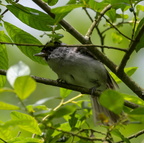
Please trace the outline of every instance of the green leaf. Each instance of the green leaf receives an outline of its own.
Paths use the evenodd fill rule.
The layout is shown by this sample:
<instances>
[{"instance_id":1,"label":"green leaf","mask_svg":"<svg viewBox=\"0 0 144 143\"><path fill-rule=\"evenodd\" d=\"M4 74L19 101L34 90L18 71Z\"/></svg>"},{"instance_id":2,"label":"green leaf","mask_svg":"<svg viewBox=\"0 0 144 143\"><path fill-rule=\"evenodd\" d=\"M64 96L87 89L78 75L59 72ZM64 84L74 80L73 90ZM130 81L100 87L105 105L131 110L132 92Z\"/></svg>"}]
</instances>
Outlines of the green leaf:
<instances>
[{"instance_id":1,"label":"green leaf","mask_svg":"<svg viewBox=\"0 0 144 143\"><path fill-rule=\"evenodd\" d=\"M124 99L119 92L112 90L107 90L105 91L104 91L101 95L99 100L102 105L108 109L116 114L120 114L122 112L124 103Z\"/></svg>"},{"instance_id":2,"label":"green leaf","mask_svg":"<svg viewBox=\"0 0 144 143\"><path fill-rule=\"evenodd\" d=\"M43 141L39 139L27 137L17 137L15 138L14 138L10 140L9 139L9 143L43 143Z\"/></svg>"},{"instance_id":3,"label":"green leaf","mask_svg":"<svg viewBox=\"0 0 144 143\"><path fill-rule=\"evenodd\" d=\"M128 114L139 115L144 115L144 107L140 107L138 108L134 109Z\"/></svg>"},{"instance_id":4,"label":"green leaf","mask_svg":"<svg viewBox=\"0 0 144 143\"><path fill-rule=\"evenodd\" d=\"M144 31L143 34L139 40L136 47L136 52L137 52L142 48L144 48L144 39L143 41L144 37ZM142 27L144 27L144 17L139 23L139 24L135 33L135 38L141 30Z\"/></svg>"},{"instance_id":5,"label":"green leaf","mask_svg":"<svg viewBox=\"0 0 144 143\"><path fill-rule=\"evenodd\" d=\"M14 90L9 88L0 88L0 93L7 92L13 92L14 94Z\"/></svg>"},{"instance_id":6,"label":"green leaf","mask_svg":"<svg viewBox=\"0 0 144 143\"><path fill-rule=\"evenodd\" d=\"M52 6L56 4L58 1L59 0L42 0L48 3L48 5Z\"/></svg>"},{"instance_id":7,"label":"green leaf","mask_svg":"<svg viewBox=\"0 0 144 143\"><path fill-rule=\"evenodd\" d=\"M30 70L28 66L21 61L19 63L10 67L7 72L7 78L9 82L11 85L12 86L14 86L14 83L17 77L28 75L30 74Z\"/></svg>"},{"instance_id":8,"label":"green leaf","mask_svg":"<svg viewBox=\"0 0 144 143\"><path fill-rule=\"evenodd\" d=\"M22 77L17 77L17 79L15 81L14 85L14 89L18 97L22 100L23 100L30 96L30 95L36 88L36 83L34 79L33 79L29 76L20 76Z\"/></svg>"},{"instance_id":9,"label":"green leaf","mask_svg":"<svg viewBox=\"0 0 144 143\"><path fill-rule=\"evenodd\" d=\"M4 140L8 140L12 138L12 134L11 131L4 127L5 126L0 126L0 138Z\"/></svg>"},{"instance_id":10,"label":"green leaf","mask_svg":"<svg viewBox=\"0 0 144 143\"><path fill-rule=\"evenodd\" d=\"M126 143L130 143L129 139L125 138L124 135L122 135L120 131L117 129L115 129L111 131L111 133L121 138L123 142L124 141Z\"/></svg>"},{"instance_id":11,"label":"green leaf","mask_svg":"<svg viewBox=\"0 0 144 143\"><path fill-rule=\"evenodd\" d=\"M73 90L69 90L64 88L60 88L60 95L62 98L66 98L69 94L70 96L70 94L72 91Z\"/></svg>"},{"instance_id":12,"label":"green leaf","mask_svg":"<svg viewBox=\"0 0 144 143\"><path fill-rule=\"evenodd\" d=\"M7 7L9 10L10 11L20 20L24 23L33 28L44 31L52 31L53 28L51 28L55 25L56 27L56 29L60 29L60 26L56 26L55 23L55 20L49 15L35 9L31 8L25 7L19 4L14 4L12 5L7 5Z\"/></svg>"},{"instance_id":13,"label":"green leaf","mask_svg":"<svg viewBox=\"0 0 144 143\"><path fill-rule=\"evenodd\" d=\"M106 13L108 17L109 17L112 22L115 22L116 20L116 10L115 9L111 9Z\"/></svg>"},{"instance_id":14,"label":"green leaf","mask_svg":"<svg viewBox=\"0 0 144 143\"><path fill-rule=\"evenodd\" d=\"M78 118L74 115L76 115L76 111L70 115L71 117L71 119L69 119L69 125L72 127L70 128L74 128L75 127L78 120Z\"/></svg>"},{"instance_id":15,"label":"green leaf","mask_svg":"<svg viewBox=\"0 0 144 143\"><path fill-rule=\"evenodd\" d=\"M14 105L3 102L0 101L0 110L18 110L19 108L19 107Z\"/></svg>"},{"instance_id":16,"label":"green leaf","mask_svg":"<svg viewBox=\"0 0 144 143\"><path fill-rule=\"evenodd\" d=\"M125 68L124 71L128 76L129 76L133 75L138 68L139 67L127 67L129 68Z\"/></svg>"},{"instance_id":17,"label":"green leaf","mask_svg":"<svg viewBox=\"0 0 144 143\"><path fill-rule=\"evenodd\" d=\"M29 115L22 113L18 112L14 111L16 112L11 112L11 116L12 120L17 122L17 126L21 127L20 128L35 134L39 134L40 136L41 132L41 131L36 120L32 117Z\"/></svg>"},{"instance_id":18,"label":"green leaf","mask_svg":"<svg viewBox=\"0 0 144 143\"><path fill-rule=\"evenodd\" d=\"M124 100L129 101L136 104L143 106L144 106L144 101L137 96L125 94L120 94L123 96Z\"/></svg>"},{"instance_id":19,"label":"green leaf","mask_svg":"<svg viewBox=\"0 0 144 143\"><path fill-rule=\"evenodd\" d=\"M15 43L24 44L33 44L42 45L41 42L34 37L30 34L15 26L7 22L4 22L5 29L6 29L8 33L11 38ZM47 64L41 57L35 56L33 55L40 52L41 50L42 49L36 46L18 46L19 49L27 56L34 61L35 61L42 64Z\"/></svg>"},{"instance_id":20,"label":"green leaf","mask_svg":"<svg viewBox=\"0 0 144 143\"><path fill-rule=\"evenodd\" d=\"M75 106L66 106L61 108L60 108L54 112L52 114L52 119L53 117L56 118L60 118L66 115L68 115L74 112L75 108Z\"/></svg>"},{"instance_id":21,"label":"green leaf","mask_svg":"<svg viewBox=\"0 0 144 143\"><path fill-rule=\"evenodd\" d=\"M112 33L112 39L114 43L116 43L120 44L121 43L123 39L121 35L118 33Z\"/></svg>"},{"instance_id":22,"label":"green leaf","mask_svg":"<svg viewBox=\"0 0 144 143\"><path fill-rule=\"evenodd\" d=\"M83 4L72 4L63 6L55 8L53 8L52 11L51 9L52 13L58 14L63 13L67 13L71 11L76 8L83 7Z\"/></svg>"},{"instance_id":23,"label":"green leaf","mask_svg":"<svg viewBox=\"0 0 144 143\"><path fill-rule=\"evenodd\" d=\"M0 69L7 69L8 67L8 57L6 49L6 46L1 44L0 45ZM2 31L0 31L0 41L3 42L11 42L11 41L7 35ZM4 86L6 81L6 77L2 75L0 75L0 87L3 87Z\"/></svg>"},{"instance_id":24,"label":"green leaf","mask_svg":"<svg viewBox=\"0 0 144 143\"><path fill-rule=\"evenodd\" d=\"M137 69L137 67L129 67L124 69L125 73L129 76L133 75ZM114 79L117 83L123 82L113 73L111 71L110 74Z\"/></svg>"}]
</instances>

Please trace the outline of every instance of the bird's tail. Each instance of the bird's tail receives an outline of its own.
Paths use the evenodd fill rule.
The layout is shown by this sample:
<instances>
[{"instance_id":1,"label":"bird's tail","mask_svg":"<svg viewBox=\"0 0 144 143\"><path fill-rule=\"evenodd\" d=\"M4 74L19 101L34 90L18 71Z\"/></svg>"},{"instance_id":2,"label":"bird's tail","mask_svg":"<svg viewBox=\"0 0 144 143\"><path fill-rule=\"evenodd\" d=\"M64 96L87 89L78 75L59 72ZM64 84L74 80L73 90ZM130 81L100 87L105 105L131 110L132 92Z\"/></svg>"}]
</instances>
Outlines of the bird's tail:
<instances>
[{"instance_id":1,"label":"bird's tail","mask_svg":"<svg viewBox=\"0 0 144 143\"><path fill-rule=\"evenodd\" d=\"M97 123L107 124L105 125L116 123L118 121L119 117L118 115L110 111L101 105L98 100L98 97L97 97L93 95L91 95L91 99L93 111L94 121Z\"/></svg>"}]
</instances>

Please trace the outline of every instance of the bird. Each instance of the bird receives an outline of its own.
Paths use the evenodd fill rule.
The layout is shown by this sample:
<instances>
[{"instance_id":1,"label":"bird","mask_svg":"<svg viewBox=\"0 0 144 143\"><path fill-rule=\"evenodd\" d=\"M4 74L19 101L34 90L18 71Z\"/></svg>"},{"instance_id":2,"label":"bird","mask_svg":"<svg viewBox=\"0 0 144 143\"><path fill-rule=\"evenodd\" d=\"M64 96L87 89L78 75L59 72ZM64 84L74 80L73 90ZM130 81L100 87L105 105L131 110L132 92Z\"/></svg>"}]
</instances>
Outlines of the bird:
<instances>
[{"instance_id":1,"label":"bird","mask_svg":"<svg viewBox=\"0 0 144 143\"><path fill-rule=\"evenodd\" d=\"M35 56L39 56L44 58L48 64L51 69L57 74L59 80L57 81L64 81L65 83L83 87L88 88L92 91L96 90L102 92L106 90L107 89L115 89L117 86L117 84L111 76L103 64L97 59L95 55L94 55L85 47L69 47L65 44L64 43L55 41L53 44L49 44L52 42L48 42L41 51L40 53L35 54ZM101 124L105 124L109 125L112 124L117 123L119 119L119 115L116 114L106 108L100 104L99 99L100 98L96 96L92 94L91 93L90 97L92 105L93 115L95 122Z\"/></svg>"}]
</instances>

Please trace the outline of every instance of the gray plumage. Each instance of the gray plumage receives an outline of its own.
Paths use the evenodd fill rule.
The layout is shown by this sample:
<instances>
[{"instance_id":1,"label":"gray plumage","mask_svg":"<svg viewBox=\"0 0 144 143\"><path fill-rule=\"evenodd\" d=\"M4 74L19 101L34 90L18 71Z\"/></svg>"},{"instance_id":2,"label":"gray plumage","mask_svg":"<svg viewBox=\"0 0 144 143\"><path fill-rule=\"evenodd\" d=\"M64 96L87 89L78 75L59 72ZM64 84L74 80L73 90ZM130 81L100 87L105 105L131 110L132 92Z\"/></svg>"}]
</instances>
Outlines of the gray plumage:
<instances>
[{"instance_id":1,"label":"gray plumage","mask_svg":"<svg viewBox=\"0 0 144 143\"><path fill-rule=\"evenodd\" d=\"M116 84L114 80L111 77L101 62L96 59L93 55L88 52L86 48L82 47L83 48L77 47L60 47L60 42L55 44L59 44L59 47L47 47L43 48L42 52L36 55L39 56L43 56L53 71L57 74L59 79L63 80L67 83L80 86L83 87L94 89L101 91L103 91L107 89L107 88L111 88L114 89ZM100 104L97 97L91 94L91 98L93 111L95 121L103 122L103 116L105 119L108 118L108 123L116 123L119 117L118 116L101 105Z\"/></svg>"}]
</instances>

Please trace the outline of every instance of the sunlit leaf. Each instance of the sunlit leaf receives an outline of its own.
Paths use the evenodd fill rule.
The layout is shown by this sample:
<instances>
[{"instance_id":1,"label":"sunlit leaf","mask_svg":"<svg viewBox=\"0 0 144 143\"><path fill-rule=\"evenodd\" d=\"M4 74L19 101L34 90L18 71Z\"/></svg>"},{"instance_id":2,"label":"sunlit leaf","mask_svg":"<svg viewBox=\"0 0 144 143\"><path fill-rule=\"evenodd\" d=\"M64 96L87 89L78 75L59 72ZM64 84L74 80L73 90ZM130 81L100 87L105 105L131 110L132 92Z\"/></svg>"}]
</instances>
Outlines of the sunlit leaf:
<instances>
[{"instance_id":1,"label":"sunlit leaf","mask_svg":"<svg viewBox=\"0 0 144 143\"><path fill-rule=\"evenodd\" d=\"M101 94L101 95L99 100L102 105L113 112L117 114L120 114L122 112L124 103L124 99L119 92L112 90L107 90L105 91Z\"/></svg>"},{"instance_id":2,"label":"sunlit leaf","mask_svg":"<svg viewBox=\"0 0 144 143\"><path fill-rule=\"evenodd\" d=\"M6 46L4 44L0 44L0 69L7 69L8 67L8 57L6 49ZM10 38L2 31L0 31L0 41L3 42L11 42ZM2 75L0 75L0 87L3 87L4 86L6 81L6 77Z\"/></svg>"},{"instance_id":3,"label":"sunlit leaf","mask_svg":"<svg viewBox=\"0 0 144 143\"><path fill-rule=\"evenodd\" d=\"M43 143L43 140L37 139L37 138L23 137L16 137L18 138L14 138L9 141L9 143Z\"/></svg>"},{"instance_id":4,"label":"sunlit leaf","mask_svg":"<svg viewBox=\"0 0 144 143\"><path fill-rule=\"evenodd\" d=\"M13 92L14 94L14 90L9 88L0 88L0 93L7 92Z\"/></svg>"},{"instance_id":5,"label":"sunlit leaf","mask_svg":"<svg viewBox=\"0 0 144 143\"><path fill-rule=\"evenodd\" d=\"M70 94L72 91L73 90L69 90L64 88L60 88L60 95L62 98L66 98L69 94L70 96Z\"/></svg>"},{"instance_id":6,"label":"sunlit leaf","mask_svg":"<svg viewBox=\"0 0 144 143\"><path fill-rule=\"evenodd\" d=\"M121 35L118 33L112 33L112 39L114 43L116 43L120 44L121 43L123 39Z\"/></svg>"},{"instance_id":7,"label":"sunlit leaf","mask_svg":"<svg viewBox=\"0 0 144 143\"><path fill-rule=\"evenodd\" d=\"M144 101L137 96L125 94L122 93L121 95L123 96L124 100L129 101L138 105L144 106Z\"/></svg>"},{"instance_id":8,"label":"sunlit leaf","mask_svg":"<svg viewBox=\"0 0 144 143\"><path fill-rule=\"evenodd\" d=\"M12 138L12 134L11 131L4 127L5 126L0 126L0 138L4 140L8 140Z\"/></svg>"},{"instance_id":9,"label":"sunlit leaf","mask_svg":"<svg viewBox=\"0 0 144 143\"><path fill-rule=\"evenodd\" d=\"M0 110L18 110L19 108L19 107L14 105L3 102L0 101Z\"/></svg>"},{"instance_id":10,"label":"sunlit leaf","mask_svg":"<svg viewBox=\"0 0 144 143\"><path fill-rule=\"evenodd\" d=\"M33 44L42 45L40 41L35 38L35 37L19 28L7 22L4 22L5 29L6 29L10 37L15 43L24 44ZM42 64L47 64L41 57L35 56L33 55L40 52L41 50L42 49L36 46L17 46L24 54L34 61L35 61Z\"/></svg>"},{"instance_id":11,"label":"sunlit leaf","mask_svg":"<svg viewBox=\"0 0 144 143\"><path fill-rule=\"evenodd\" d=\"M30 95L36 88L36 83L34 79L33 79L29 76L19 76L21 77L17 77L17 79L15 81L14 85L14 89L18 97L22 100L23 100L30 96Z\"/></svg>"},{"instance_id":12,"label":"sunlit leaf","mask_svg":"<svg viewBox=\"0 0 144 143\"><path fill-rule=\"evenodd\" d=\"M7 72L7 78L8 80L12 87L13 85L14 87L14 83L17 77L28 75L30 74L30 70L28 66L24 63L21 61L19 63L10 67Z\"/></svg>"},{"instance_id":13,"label":"sunlit leaf","mask_svg":"<svg viewBox=\"0 0 144 143\"><path fill-rule=\"evenodd\" d=\"M80 4L69 4L71 5L67 5L55 8L52 9L52 12L56 14L65 13L67 13L76 8L82 7L84 5Z\"/></svg>"},{"instance_id":14,"label":"sunlit leaf","mask_svg":"<svg viewBox=\"0 0 144 143\"><path fill-rule=\"evenodd\" d=\"M41 130L40 130L37 122L34 118L29 115L22 113L18 112L14 111L16 112L11 112L11 116L12 120L17 121L17 126L18 126L23 129L30 132L35 134L39 134L40 135L41 134Z\"/></svg>"}]
</instances>

